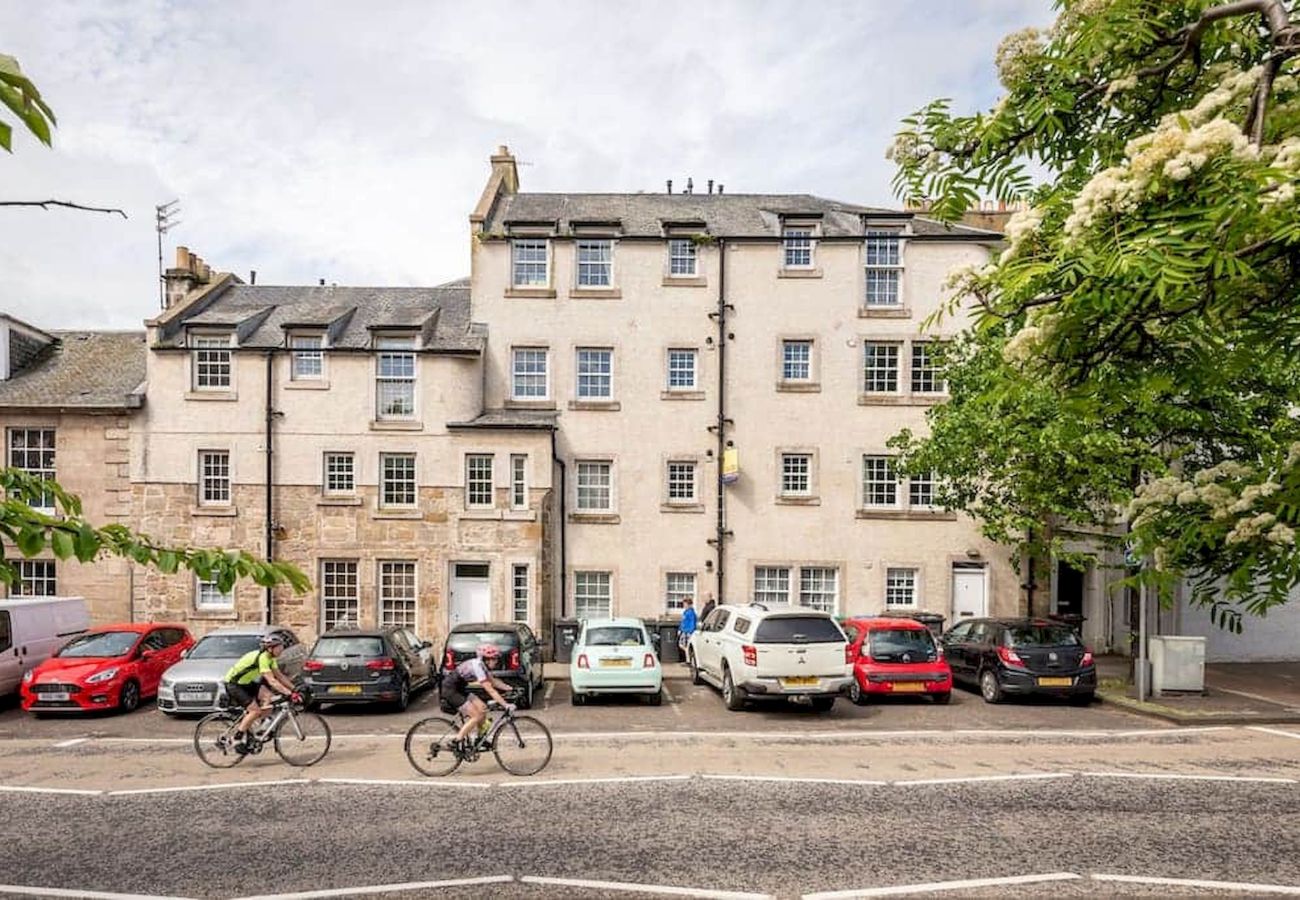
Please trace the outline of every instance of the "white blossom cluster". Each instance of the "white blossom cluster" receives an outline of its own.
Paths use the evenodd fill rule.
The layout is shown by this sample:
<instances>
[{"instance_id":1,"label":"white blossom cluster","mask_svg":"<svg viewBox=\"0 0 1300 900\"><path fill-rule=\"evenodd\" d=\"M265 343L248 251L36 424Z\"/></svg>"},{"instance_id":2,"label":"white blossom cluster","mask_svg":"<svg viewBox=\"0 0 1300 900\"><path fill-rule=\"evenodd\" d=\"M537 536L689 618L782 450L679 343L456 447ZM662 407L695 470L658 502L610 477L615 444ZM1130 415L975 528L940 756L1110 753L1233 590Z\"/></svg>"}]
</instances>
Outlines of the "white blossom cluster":
<instances>
[{"instance_id":1,"label":"white blossom cluster","mask_svg":"<svg viewBox=\"0 0 1300 900\"><path fill-rule=\"evenodd\" d=\"M1008 245L999 258L999 263L1005 263L1015 257L1024 243L1030 238L1037 233L1043 221L1044 213L1042 209L1030 207L1016 212L1008 220L1003 231L1008 241Z\"/></svg>"},{"instance_id":2,"label":"white blossom cluster","mask_svg":"<svg viewBox=\"0 0 1300 900\"><path fill-rule=\"evenodd\" d=\"M1005 86L1010 89L1024 76L1033 63L1033 59L1041 54L1044 47L1043 32L1036 28L1030 27L1009 34L1001 41L996 51L995 62L1000 81Z\"/></svg>"},{"instance_id":3,"label":"white blossom cluster","mask_svg":"<svg viewBox=\"0 0 1300 900\"><path fill-rule=\"evenodd\" d=\"M1041 313L1029 321L1003 347L1002 354L1004 361L1014 365L1022 366L1026 365L1042 354L1043 345L1051 338L1060 317L1049 313Z\"/></svg>"},{"instance_id":4,"label":"white blossom cluster","mask_svg":"<svg viewBox=\"0 0 1300 900\"><path fill-rule=\"evenodd\" d=\"M1264 205L1271 205L1288 203L1294 200L1296 196L1295 176L1300 176L1300 137L1288 137L1274 147L1265 148L1264 152L1270 159L1270 167L1285 174L1274 179L1270 189L1261 193L1260 202Z\"/></svg>"}]
</instances>

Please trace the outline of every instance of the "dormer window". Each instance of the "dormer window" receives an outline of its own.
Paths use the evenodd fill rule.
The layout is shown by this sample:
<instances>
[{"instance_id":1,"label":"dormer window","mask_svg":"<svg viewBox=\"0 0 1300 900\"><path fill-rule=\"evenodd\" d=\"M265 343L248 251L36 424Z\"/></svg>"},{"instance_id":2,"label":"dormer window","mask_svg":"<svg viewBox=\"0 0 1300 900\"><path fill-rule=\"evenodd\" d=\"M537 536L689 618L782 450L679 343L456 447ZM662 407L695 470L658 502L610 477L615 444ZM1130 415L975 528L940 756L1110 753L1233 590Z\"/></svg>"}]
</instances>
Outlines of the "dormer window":
<instances>
[{"instance_id":1,"label":"dormer window","mask_svg":"<svg viewBox=\"0 0 1300 900\"><path fill-rule=\"evenodd\" d=\"M549 254L548 241L544 238L518 238L511 241L512 255L512 285L518 288L544 288L549 286Z\"/></svg>"},{"instance_id":2,"label":"dormer window","mask_svg":"<svg viewBox=\"0 0 1300 900\"><path fill-rule=\"evenodd\" d=\"M232 382L232 336L228 333L210 334L190 334L189 341L192 353L192 368L193 388L198 391L208 390L217 391L230 390Z\"/></svg>"},{"instance_id":3,"label":"dormer window","mask_svg":"<svg viewBox=\"0 0 1300 900\"><path fill-rule=\"evenodd\" d=\"M291 371L290 376L292 381L321 381L324 376L324 336L320 334L303 333L290 335L289 342L291 353Z\"/></svg>"},{"instance_id":4,"label":"dormer window","mask_svg":"<svg viewBox=\"0 0 1300 900\"><path fill-rule=\"evenodd\" d=\"M865 305L868 309L877 308L895 308L902 305L901 287L902 259L902 244L901 235L899 231L868 230L865 243Z\"/></svg>"},{"instance_id":5,"label":"dormer window","mask_svg":"<svg viewBox=\"0 0 1300 900\"><path fill-rule=\"evenodd\" d=\"M783 229L784 260L783 264L786 269L812 269L814 264L814 247L816 228L812 223L787 223Z\"/></svg>"}]
</instances>

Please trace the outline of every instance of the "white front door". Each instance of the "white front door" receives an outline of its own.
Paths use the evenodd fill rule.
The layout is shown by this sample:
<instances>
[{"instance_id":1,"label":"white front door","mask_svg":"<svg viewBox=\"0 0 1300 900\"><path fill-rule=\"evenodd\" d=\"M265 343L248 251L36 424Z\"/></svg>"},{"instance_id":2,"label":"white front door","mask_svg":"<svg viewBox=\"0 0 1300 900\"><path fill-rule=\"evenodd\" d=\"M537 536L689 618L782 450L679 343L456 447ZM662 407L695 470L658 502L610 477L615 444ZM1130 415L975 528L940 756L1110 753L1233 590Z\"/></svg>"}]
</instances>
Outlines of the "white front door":
<instances>
[{"instance_id":1,"label":"white front door","mask_svg":"<svg viewBox=\"0 0 1300 900\"><path fill-rule=\"evenodd\" d=\"M490 568L487 563L453 563L450 594L449 613L449 627L468 622L484 622L491 621L491 597L489 576Z\"/></svg>"},{"instance_id":2,"label":"white front door","mask_svg":"<svg viewBox=\"0 0 1300 900\"><path fill-rule=\"evenodd\" d=\"M954 625L965 619L987 617L986 571L983 566L959 563L954 565L952 574L953 594L952 621L949 625Z\"/></svg>"}]
</instances>

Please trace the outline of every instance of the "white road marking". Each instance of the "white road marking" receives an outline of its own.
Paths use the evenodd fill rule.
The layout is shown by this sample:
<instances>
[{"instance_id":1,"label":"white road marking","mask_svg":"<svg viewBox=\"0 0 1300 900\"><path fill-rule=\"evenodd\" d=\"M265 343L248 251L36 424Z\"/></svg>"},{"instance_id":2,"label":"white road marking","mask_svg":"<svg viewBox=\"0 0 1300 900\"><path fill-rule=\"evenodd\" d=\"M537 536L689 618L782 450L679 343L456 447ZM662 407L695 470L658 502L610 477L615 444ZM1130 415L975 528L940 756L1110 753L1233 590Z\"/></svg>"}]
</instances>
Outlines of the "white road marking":
<instances>
[{"instance_id":1,"label":"white road marking","mask_svg":"<svg viewBox=\"0 0 1300 900\"><path fill-rule=\"evenodd\" d=\"M498 787L529 787L604 784L613 784L655 782L675 782L686 781L695 776L689 775L671 775L667 776L642 776L608 777L581 779L567 779L504 781L494 783Z\"/></svg>"},{"instance_id":2,"label":"white road marking","mask_svg":"<svg viewBox=\"0 0 1300 900\"><path fill-rule=\"evenodd\" d=\"M43 887L12 885L0 885L0 893L44 897L90 898L90 900L188 900L188 898L160 895L103 892L86 890L74 890Z\"/></svg>"},{"instance_id":3,"label":"white road marking","mask_svg":"<svg viewBox=\"0 0 1300 900\"><path fill-rule=\"evenodd\" d=\"M1032 773L1030 774L1015 774L957 777L927 779L897 780L891 783L897 786L947 785L952 784L1057 779L1067 779L1075 777L1072 773Z\"/></svg>"},{"instance_id":4,"label":"white road marking","mask_svg":"<svg viewBox=\"0 0 1300 900\"><path fill-rule=\"evenodd\" d=\"M508 883L515 879L509 875L470 878L423 882L412 882L353 887L342 889L328 889L291 893L259 895L236 898L234 900L313 900L317 898L348 897L352 896L395 892L493 884Z\"/></svg>"},{"instance_id":5,"label":"white road marking","mask_svg":"<svg viewBox=\"0 0 1300 900\"><path fill-rule=\"evenodd\" d=\"M615 892L648 893L675 896L706 898L722 898L722 900L770 900L770 895L745 892L739 892L661 885L534 876L523 876L518 879L520 883L585 888L595 890Z\"/></svg>"},{"instance_id":6,"label":"white road marking","mask_svg":"<svg viewBox=\"0 0 1300 900\"><path fill-rule=\"evenodd\" d=\"M1031 884L1082 879L1079 874L1068 872L1053 873L929 883L815 893L803 895L803 900L848 900L852 898L860 898L967 890L992 887Z\"/></svg>"},{"instance_id":7,"label":"white road marking","mask_svg":"<svg viewBox=\"0 0 1300 900\"><path fill-rule=\"evenodd\" d=\"M746 782L766 782L812 784L856 785L868 786L885 786L890 783L882 780L837 779L809 777L773 776L723 775L712 775L706 774L699 777L705 780L735 781Z\"/></svg>"},{"instance_id":8,"label":"white road marking","mask_svg":"<svg viewBox=\"0 0 1300 900\"><path fill-rule=\"evenodd\" d=\"M1300 740L1300 733L1291 732L1279 729L1261 726L1247 726L1250 730L1258 732Z\"/></svg>"},{"instance_id":9,"label":"white road marking","mask_svg":"<svg viewBox=\"0 0 1300 900\"><path fill-rule=\"evenodd\" d=\"M548 704L550 701L555 689L557 682L553 680L548 682L543 693L543 705Z\"/></svg>"},{"instance_id":10,"label":"white road marking","mask_svg":"<svg viewBox=\"0 0 1300 900\"><path fill-rule=\"evenodd\" d=\"M552 732L552 739L574 741L629 740L751 739L805 741L832 740L871 740L968 737L1032 737L1047 740L1055 738L1070 738L1103 740L1120 738L1175 737L1235 730L1237 726L1171 727L1167 728L1136 730L1005 730L1001 729L915 730L875 731L862 729L807 732L794 730L776 731L684 731L662 730L585 732Z\"/></svg>"},{"instance_id":11,"label":"white road marking","mask_svg":"<svg viewBox=\"0 0 1300 900\"><path fill-rule=\"evenodd\" d=\"M57 748L62 748L71 747L89 740L89 738L83 738L76 738L55 743L53 746Z\"/></svg>"},{"instance_id":12,"label":"white road marking","mask_svg":"<svg viewBox=\"0 0 1300 900\"><path fill-rule=\"evenodd\" d=\"M1150 773L1115 772L1081 772L1080 777L1156 780L1170 780L1265 783L1286 784L1296 784L1298 780L1291 778L1255 776L1240 776L1200 774Z\"/></svg>"},{"instance_id":13,"label":"white road marking","mask_svg":"<svg viewBox=\"0 0 1300 900\"><path fill-rule=\"evenodd\" d=\"M1091 877L1095 881L1194 888L1214 890L1228 890L1258 893L1300 895L1300 886L1277 885L1273 884L1229 882L1220 881L1106 874L1093 873Z\"/></svg>"},{"instance_id":14,"label":"white road marking","mask_svg":"<svg viewBox=\"0 0 1300 900\"><path fill-rule=\"evenodd\" d=\"M103 790L34 787L24 786L6 786L0 785L0 792L78 795L95 796L103 794Z\"/></svg>"},{"instance_id":15,"label":"white road marking","mask_svg":"<svg viewBox=\"0 0 1300 900\"><path fill-rule=\"evenodd\" d=\"M174 786L169 787L115 790L106 792L108 796L118 796L188 792L286 785L303 785L311 783L311 779L293 779L223 783L204 785Z\"/></svg>"},{"instance_id":16,"label":"white road marking","mask_svg":"<svg viewBox=\"0 0 1300 900\"><path fill-rule=\"evenodd\" d=\"M463 788L487 788L493 786L490 782L453 781L433 779L427 780L400 780L348 778L320 778L314 780L318 783L328 784L399 786L440 787Z\"/></svg>"}]
</instances>

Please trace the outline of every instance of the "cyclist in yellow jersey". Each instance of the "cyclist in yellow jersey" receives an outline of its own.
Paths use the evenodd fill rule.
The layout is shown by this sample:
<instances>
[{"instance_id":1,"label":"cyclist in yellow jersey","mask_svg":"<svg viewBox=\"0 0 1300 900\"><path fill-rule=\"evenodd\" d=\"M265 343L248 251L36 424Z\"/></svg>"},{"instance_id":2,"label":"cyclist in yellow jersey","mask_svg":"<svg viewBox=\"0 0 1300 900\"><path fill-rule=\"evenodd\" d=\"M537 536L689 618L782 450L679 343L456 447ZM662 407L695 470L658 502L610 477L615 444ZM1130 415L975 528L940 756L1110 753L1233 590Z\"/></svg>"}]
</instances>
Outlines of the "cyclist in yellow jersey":
<instances>
[{"instance_id":1,"label":"cyclist in yellow jersey","mask_svg":"<svg viewBox=\"0 0 1300 900\"><path fill-rule=\"evenodd\" d=\"M272 633L261 636L258 649L244 654L225 675L225 686L228 698L247 709L238 726L235 738L237 748L241 747L245 737L255 722L269 710L274 693L288 695L296 701L300 698L291 680L280 671L276 660L283 650L284 642L282 635Z\"/></svg>"}]
</instances>

